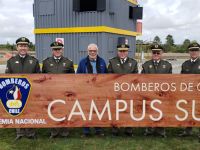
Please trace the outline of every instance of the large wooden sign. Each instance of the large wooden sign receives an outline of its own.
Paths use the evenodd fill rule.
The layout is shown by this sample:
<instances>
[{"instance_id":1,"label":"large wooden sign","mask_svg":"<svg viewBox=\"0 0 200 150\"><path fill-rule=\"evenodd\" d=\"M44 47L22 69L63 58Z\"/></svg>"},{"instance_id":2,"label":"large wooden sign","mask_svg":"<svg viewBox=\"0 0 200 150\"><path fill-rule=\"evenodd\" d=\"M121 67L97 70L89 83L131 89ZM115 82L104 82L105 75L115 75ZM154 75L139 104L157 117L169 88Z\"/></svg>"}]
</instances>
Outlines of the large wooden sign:
<instances>
[{"instance_id":1,"label":"large wooden sign","mask_svg":"<svg viewBox=\"0 0 200 150\"><path fill-rule=\"evenodd\" d=\"M39 74L35 75L1 75L0 78L0 128L39 128L62 127L113 127L148 127L159 127L200 126L200 75L84 75L56 75Z\"/></svg>"}]
</instances>

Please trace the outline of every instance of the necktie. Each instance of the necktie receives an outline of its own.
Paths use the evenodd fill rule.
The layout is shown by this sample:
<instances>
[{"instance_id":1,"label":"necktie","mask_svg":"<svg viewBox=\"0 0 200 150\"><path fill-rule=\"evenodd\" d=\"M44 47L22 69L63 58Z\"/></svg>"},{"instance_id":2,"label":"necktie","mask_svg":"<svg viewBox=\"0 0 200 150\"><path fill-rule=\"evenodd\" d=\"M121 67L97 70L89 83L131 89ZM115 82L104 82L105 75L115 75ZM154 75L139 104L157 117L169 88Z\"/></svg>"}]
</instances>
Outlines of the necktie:
<instances>
[{"instance_id":1,"label":"necktie","mask_svg":"<svg viewBox=\"0 0 200 150\"><path fill-rule=\"evenodd\" d=\"M59 59L55 59L56 63L59 63Z\"/></svg>"},{"instance_id":2,"label":"necktie","mask_svg":"<svg viewBox=\"0 0 200 150\"><path fill-rule=\"evenodd\" d=\"M155 60L154 64L156 71L158 68L158 64L160 64L156 61Z\"/></svg>"},{"instance_id":3,"label":"necktie","mask_svg":"<svg viewBox=\"0 0 200 150\"><path fill-rule=\"evenodd\" d=\"M25 58L21 57L20 57L22 65L23 63L24 65L24 62Z\"/></svg>"},{"instance_id":4,"label":"necktie","mask_svg":"<svg viewBox=\"0 0 200 150\"><path fill-rule=\"evenodd\" d=\"M123 65L125 63L125 59L121 59Z\"/></svg>"}]
</instances>

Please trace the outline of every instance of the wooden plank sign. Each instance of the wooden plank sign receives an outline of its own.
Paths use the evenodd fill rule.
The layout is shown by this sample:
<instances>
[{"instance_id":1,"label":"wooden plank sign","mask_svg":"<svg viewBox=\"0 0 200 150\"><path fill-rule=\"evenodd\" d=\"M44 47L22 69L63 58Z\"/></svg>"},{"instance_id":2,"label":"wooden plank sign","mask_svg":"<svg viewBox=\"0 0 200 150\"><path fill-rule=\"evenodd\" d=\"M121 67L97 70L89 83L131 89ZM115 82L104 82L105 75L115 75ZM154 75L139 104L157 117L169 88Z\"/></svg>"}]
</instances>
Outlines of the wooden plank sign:
<instances>
[{"instance_id":1,"label":"wooden plank sign","mask_svg":"<svg viewBox=\"0 0 200 150\"><path fill-rule=\"evenodd\" d=\"M39 128L62 127L150 127L178 127L189 126L200 127L200 75L114 75L57 75L46 74L24 75L4 75L0 75L0 128Z\"/></svg>"}]
</instances>

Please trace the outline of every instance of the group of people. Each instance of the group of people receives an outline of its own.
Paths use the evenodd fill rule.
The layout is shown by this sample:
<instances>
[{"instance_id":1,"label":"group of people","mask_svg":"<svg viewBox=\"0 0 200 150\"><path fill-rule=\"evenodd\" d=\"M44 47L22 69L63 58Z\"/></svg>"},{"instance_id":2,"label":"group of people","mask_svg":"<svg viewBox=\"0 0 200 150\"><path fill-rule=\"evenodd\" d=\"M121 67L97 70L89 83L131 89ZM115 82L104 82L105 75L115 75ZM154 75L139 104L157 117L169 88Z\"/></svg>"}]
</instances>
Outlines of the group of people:
<instances>
[{"instance_id":1,"label":"group of people","mask_svg":"<svg viewBox=\"0 0 200 150\"><path fill-rule=\"evenodd\" d=\"M39 61L34 57L30 56L28 53L30 41L24 37L20 37L16 42L16 46L18 54L7 61L7 67L5 72L9 74L17 74L23 73L27 74L38 73L63 74L67 73L74 74L75 72L73 61L63 56L64 45L58 42L54 42L50 45L52 52L52 56L44 60L42 65L42 69L40 69ZM99 49L96 44L89 44L87 49L88 55L80 61L76 74L104 74L108 73L119 74L138 74L138 64L136 60L128 56L129 50L129 46L126 37L122 37L118 39L117 52L117 56L109 60L108 68L104 59L98 55ZM152 59L146 62L142 66L141 74L172 74L172 66L169 62L162 59L163 51L163 47L157 43L152 45L151 44ZM186 74L200 74L200 61L199 57L200 51L200 45L197 43L191 43L188 48L190 56L190 59L184 62L182 65L181 73ZM34 129L16 129L17 137L16 135L16 140L26 137L33 139L37 136ZM165 128L152 128L150 127L145 129L144 136L153 135L158 135L165 138L166 136ZM55 128L51 130L50 139L55 138L59 136L66 137L70 134L67 128ZM178 136L187 136L192 135L192 128L188 127L181 132ZM133 130L130 126L124 129L125 135L129 136L133 136ZM120 128L112 127L112 136L120 136ZM83 137L87 137L91 135L91 128L83 128ZM102 128L96 127L95 130L95 134L99 136L104 136L104 132Z\"/></svg>"}]
</instances>

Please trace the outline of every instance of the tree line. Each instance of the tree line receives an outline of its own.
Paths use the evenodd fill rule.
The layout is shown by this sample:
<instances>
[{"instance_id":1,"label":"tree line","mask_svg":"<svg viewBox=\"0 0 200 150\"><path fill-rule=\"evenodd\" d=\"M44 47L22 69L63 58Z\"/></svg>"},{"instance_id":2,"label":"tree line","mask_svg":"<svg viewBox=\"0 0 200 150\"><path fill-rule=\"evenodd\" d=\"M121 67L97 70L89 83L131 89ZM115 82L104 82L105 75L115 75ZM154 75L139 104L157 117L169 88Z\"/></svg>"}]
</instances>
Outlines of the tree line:
<instances>
[{"instance_id":1,"label":"tree line","mask_svg":"<svg viewBox=\"0 0 200 150\"><path fill-rule=\"evenodd\" d=\"M159 36L155 36L153 40L148 42L141 40L137 40L136 43L136 52L142 52L140 51L149 52L150 50L150 45L154 43L157 43L162 45L164 49L164 52L181 53L186 53L188 52L187 47L192 43L197 41L192 41L188 39L185 39L182 44L175 44L174 39L172 35L167 35L165 39L165 41L163 44ZM0 44L0 50L4 50L15 51L16 49L16 45L14 44L10 44L8 41L7 44ZM32 43L30 43L30 49L31 51L35 51L35 45Z\"/></svg>"},{"instance_id":2,"label":"tree line","mask_svg":"<svg viewBox=\"0 0 200 150\"><path fill-rule=\"evenodd\" d=\"M15 44L11 44L8 42L5 44L0 44L0 50L2 50L15 51L16 49L16 45ZM30 51L35 51L35 46L31 41L30 46Z\"/></svg>"},{"instance_id":3,"label":"tree line","mask_svg":"<svg viewBox=\"0 0 200 150\"><path fill-rule=\"evenodd\" d=\"M188 51L187 47L192 43L197 41L192 41L189 39L185 39L182 44L175 44L174 39L172 35L167 35L165 39L165 41L163 44L159 36L155 36L153 40L154 41L146 42L142 41L144 40L137 40L136 43L137 47L136 45L136 51L138 52L145 51L143 52L148 52L150 51L150 47L149 46L153 43L157 43L163 46L164 50L164 52L181 53L187 53Z\"/></svg>"}]
</instances>

